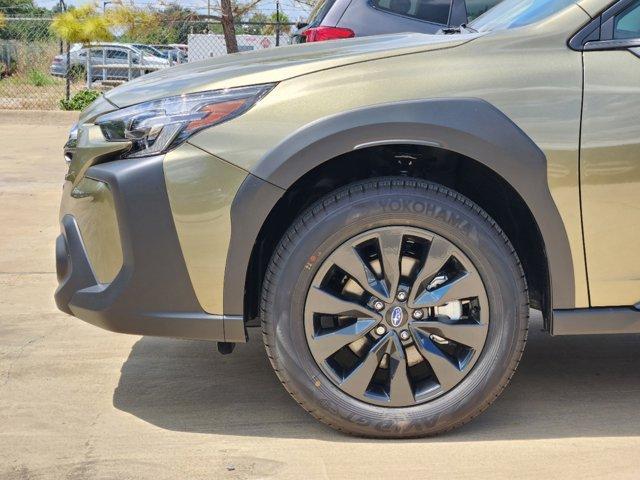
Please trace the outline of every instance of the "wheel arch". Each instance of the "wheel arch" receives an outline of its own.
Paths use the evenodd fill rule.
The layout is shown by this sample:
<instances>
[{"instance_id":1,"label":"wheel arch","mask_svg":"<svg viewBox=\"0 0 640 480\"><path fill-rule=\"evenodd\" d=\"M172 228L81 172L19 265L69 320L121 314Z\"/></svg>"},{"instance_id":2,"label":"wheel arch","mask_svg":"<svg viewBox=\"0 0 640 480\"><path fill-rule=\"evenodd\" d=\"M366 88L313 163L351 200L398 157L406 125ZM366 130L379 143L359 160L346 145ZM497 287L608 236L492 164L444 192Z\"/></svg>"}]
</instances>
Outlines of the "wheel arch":
<instances>
[{"instance_id":1,"label":"wheel arch","mask_svg":"<svg viewBox=\"0 0 640 480\"><path fill-rule=\"evenodd\" d=\"M539 269L537 281L546 292L541 292L542 307L548 327L553 308L572 308L575 304L573 265L569 243L564 225L548 189L546 157L533 141L498 109L480 99L438 99L387 104L360 109L319 120L295 132L267 154L241 186L231 208L232 232L225 273L224 314L243 314L246 320L256 316L264 270L277 241L286 229L289 217L299 214L302 208L342 182L359 180L374 175L412 175L460 190L492 215L498 223L505 222L505 215L527 216L523 235L535 237L530 248L541 249L539 257L546 260L536 266L533 253L520 253L526 240L512 241L523 259L525 270ZM502 213L500 206L485 206L493 191L496 187L506 194L498 198L513 204ZM470 175L489 183L483 192L476 194L463 186ZM514 235L513 222L506 233Z\"/></svg>"}]
</instances>

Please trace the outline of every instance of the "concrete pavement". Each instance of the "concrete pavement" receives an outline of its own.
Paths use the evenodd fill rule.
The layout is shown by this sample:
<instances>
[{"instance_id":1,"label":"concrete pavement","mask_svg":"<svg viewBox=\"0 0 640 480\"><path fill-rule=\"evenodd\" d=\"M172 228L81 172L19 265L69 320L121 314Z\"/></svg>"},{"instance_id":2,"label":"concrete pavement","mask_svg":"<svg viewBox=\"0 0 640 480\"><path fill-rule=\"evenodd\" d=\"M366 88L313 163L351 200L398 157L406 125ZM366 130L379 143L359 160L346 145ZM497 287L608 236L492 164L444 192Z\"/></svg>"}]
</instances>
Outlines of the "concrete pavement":
<instances>
[{"instance_id":1,"label":"concrete pavement","mask_svg":"<svg viewBox=\"0 0 640 480\"><path fill-rule=\"evenodd\" d=\"M524 359L510 387L484 415L462 429L435 439L403 441L371 441L346 437L319 424L293 402L272 373L257 331L230 356L220 356L212 343L128 336L105 332L57 311L51 297L55 286L53 243L58 233L57 209L65 167L61 151L73 114L0 112L0 385L0 479L122 479L367 478L511 478L640 478L640 336L553 338L540 332L540 317L534 318Z\"/></svg>"}]
</instances>

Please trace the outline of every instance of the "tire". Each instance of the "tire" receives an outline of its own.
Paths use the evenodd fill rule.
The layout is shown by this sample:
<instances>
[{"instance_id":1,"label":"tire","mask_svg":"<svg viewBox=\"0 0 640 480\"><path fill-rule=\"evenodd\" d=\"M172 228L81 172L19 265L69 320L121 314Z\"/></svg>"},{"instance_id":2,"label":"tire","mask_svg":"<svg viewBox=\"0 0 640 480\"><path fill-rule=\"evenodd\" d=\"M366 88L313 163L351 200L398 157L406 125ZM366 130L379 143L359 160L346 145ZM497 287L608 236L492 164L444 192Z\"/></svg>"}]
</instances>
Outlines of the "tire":
<instances>
[{"instance_id":1,"label":"tire","mask_svg":"<svg viewBox=\"0 0 640 480\"><path fill-rule=\"evenodd\" d=\"M272 258L263 283L261 310L264 343L273 368L286 389L301 406L317 419L335 429L357 436L383 438L407 438L435 435L461 426L483 412L505 388L519 363L527 338L529 309L526 281L516 252L498 225L478 206L460 194L440 185L410 178L382 178L351 184L324 197L296 219L282 238ZM384 235L395 235L402 231L400 252L410 247L419 252L423 241L428 249L422 258L429 257L436 241L449 242L454 253L433 278L411 289L414 305L420 304L414 290L439 292L459 278L477 276L483 285L471 299L451 301L452 310L442 307L422 310L431 316L445 311L444 323L468 322L483 329L484 340L474 336L474 349L450 339L415 328L434 323L414 320L416 313L407 305L397 308L398 298L388 297L388 305L379 314L376 328L323 362L318 356L317 339L325 340L316 330L322 321L324 304L315 300L319 289L337 288L342 296L349 281L343 270L331 267L333 261L345 248L376 248L382 264ZM432 355L418 358L409 354L412 348L422 353L430 353L424 348L437 343L436 358L447 357L459 370L454 378L437 367ZM350 381L351 372L343 364L372 365L380 359L371 384ZM369 329L372 321L340 315L326 317L339 330L344 325L360 325ZM413 404L407 395L407 382L394 383L396 373L400 379L408 375ZM403 367L402 376L396 366L412 358L420 367ZM369 362L375 347L383 344L384 353ZM412 334L407 346L400 339L405 328ZM353 348L364 341L371 349L363 353ZM371 247L369 241L356 243L370 235L378 239ZM406 270L401 256L398 278ZM417 368L422 376L420 380L412 377ZM380 324L388 330L378 336ZM406 325L395 328L396 323L407 321ZM367 304L363 308L375 310L371 303ZM386 263L384 272L378 276L387 277Z\"/></svg>"}]
</instances>

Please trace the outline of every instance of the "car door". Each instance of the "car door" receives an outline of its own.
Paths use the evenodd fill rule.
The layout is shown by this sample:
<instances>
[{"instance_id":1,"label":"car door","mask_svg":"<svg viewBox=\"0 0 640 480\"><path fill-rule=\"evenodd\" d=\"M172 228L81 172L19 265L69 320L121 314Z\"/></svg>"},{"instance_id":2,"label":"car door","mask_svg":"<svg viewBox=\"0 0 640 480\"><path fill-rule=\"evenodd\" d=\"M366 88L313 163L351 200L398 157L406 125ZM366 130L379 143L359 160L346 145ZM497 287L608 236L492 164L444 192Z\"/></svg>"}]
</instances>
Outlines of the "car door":
<instances>
[{"instance_id":1,"label":"car door","mask_svg":"<svg viewBox=\"0 0 640 480\"><path fill-rule=\"evenodd\" d=\"M588 37L594 39L586 42L583 47L584 91L581 145L581 187L584 239L591 306L626 306L640 303L640 59L640 0L624 0L614 5L596 21L599 25Z\"/></svg>"}]
</instances>

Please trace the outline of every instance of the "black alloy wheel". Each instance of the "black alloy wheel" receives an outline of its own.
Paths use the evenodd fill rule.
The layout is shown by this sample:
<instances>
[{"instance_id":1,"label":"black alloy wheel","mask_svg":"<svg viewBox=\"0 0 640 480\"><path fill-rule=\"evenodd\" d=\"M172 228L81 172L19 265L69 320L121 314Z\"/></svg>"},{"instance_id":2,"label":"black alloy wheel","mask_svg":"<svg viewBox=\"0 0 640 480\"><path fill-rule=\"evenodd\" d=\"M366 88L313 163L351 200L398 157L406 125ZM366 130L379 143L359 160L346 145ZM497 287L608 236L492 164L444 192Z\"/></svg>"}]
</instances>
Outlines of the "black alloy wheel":
<instances>
[{"instance_id":1,"label":"black alloy wheel","mask_svg":"<svg viewBox=\"0 0 640 480\"><path fill-rule=\"evenodd\" d=\"M422 403L442 394L455 387L473 367L484 345L489 325L488 301L482 280L470 260L448 240L426 230L396 226L388 226L365 232L343 243L323 262L308 291L304 317L307 340L313 357L324 373L344 392L362 401L383 406L403 407Z\"/></svg>"}]
</instances>

